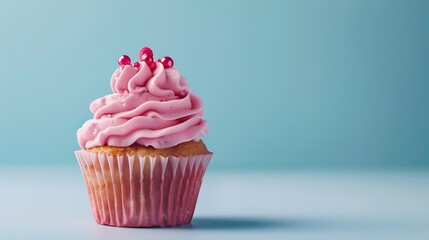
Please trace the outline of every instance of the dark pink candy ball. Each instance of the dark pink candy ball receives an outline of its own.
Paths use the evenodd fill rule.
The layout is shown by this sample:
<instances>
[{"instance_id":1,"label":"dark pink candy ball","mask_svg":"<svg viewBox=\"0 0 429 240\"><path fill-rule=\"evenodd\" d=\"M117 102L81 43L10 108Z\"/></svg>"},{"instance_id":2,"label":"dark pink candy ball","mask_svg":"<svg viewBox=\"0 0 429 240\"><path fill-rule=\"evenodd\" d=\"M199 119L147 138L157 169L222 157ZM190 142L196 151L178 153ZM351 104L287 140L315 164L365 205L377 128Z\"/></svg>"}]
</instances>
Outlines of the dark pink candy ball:
<instances>
[{"instance_id":1,"label":"dark pink candy ball","mask_svg":"<svg viewBox=\"0 0 429 240\"><path fill-rule=\"evenodd\" d=\"M140 50L139 54L139 58L143 61L142 56L145 54L150 57L153 57L153 51L148 47L144 47Z\"/></svg>"},{"instance_id":2,"label":"dark pink candy ball","mask_svg":"<svg viewBox=\"0 0 429 240\"><path fill-rule=\"evenodd\" d=\"M173 67L174 63L173 59L170 57L166 56L164 57L159 61L163 64L164 68L169 68Z\"/></svg>"},{"instance_id":3,"label":"dark pink candy ball","mask_svg":"<svg viewBox=\"0 0 429 240\"><path fill-rule=\"evenodd\" d=\"M125 55L123 55L118 59L118 63L121 68L122 68L126 65L130 65L131 64L131 60L129 56Z\"/></svg>"}]
</instances>

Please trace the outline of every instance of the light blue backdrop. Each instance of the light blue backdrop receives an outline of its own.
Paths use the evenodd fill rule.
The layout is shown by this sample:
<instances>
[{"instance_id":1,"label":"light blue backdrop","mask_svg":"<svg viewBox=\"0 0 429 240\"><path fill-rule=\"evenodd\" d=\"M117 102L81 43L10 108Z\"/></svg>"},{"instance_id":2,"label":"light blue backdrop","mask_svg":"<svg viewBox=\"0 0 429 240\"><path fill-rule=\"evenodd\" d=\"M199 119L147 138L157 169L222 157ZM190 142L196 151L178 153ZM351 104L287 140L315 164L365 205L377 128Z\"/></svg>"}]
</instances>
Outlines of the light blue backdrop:
<instances>
[{"instance_id":1,"label":"light blue backdrop","mask_svg":"<svg viewBox=\"0 0 429 240\"><path fill-rule=\"evenodd\" d=\"M110 93L109 80L117 65L117 58L124 53L136 58L138 49L146 45L151 46L158 56L169 55L173 57L177 67L188 80L192 89L204 99L205 115L212 130L204 139L215 155L211 169L274 169L336 167L429 167L429 1L423 1L154 1L122 3L117 1L1 1L0 6L0 50L1 108L0 131L1 165L76 165L73 150L78 149L75 134L84 121L92 117L87 107L92 100Z\"/></svg>"}]
</instances>

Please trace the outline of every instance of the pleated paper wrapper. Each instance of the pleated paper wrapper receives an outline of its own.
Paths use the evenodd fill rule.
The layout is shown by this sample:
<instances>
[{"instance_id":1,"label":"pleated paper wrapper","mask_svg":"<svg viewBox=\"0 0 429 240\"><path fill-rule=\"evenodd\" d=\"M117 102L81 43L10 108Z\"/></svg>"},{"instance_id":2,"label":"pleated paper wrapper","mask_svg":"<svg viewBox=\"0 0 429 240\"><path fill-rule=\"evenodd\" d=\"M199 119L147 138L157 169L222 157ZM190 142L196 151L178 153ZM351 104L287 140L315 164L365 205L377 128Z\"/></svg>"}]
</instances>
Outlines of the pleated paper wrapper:
<instances>
[{"instance_id":1,"label":"pleated paper wrapper","mask_svg":"<svg viewBox=\"0 0 429 240\"><path fill-rule=\"evenodd\" d=\"M94 217L97 223L105 225L124 227L162 227L183 225L191 222L194 212L203 177L212 155L211 153L202 155L183 157L167 156L169 157L157 156L121 155L114 156L82 150L75 152L86 184Z\"/></svg>"}]
</instances>

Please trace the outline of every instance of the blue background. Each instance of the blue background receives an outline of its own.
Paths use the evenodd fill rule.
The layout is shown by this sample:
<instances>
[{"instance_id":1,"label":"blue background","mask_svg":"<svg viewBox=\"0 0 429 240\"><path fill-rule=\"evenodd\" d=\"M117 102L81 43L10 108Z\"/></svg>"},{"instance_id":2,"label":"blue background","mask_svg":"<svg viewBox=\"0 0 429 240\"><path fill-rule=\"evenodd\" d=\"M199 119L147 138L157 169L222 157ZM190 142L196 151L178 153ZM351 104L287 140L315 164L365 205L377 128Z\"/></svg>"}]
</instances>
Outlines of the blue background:
<instances>
[{"instance_id":1,"label":"blue background","mask_svg":"<svg viewBox=\"0 0 429 240\"><path fill-rule=\"evenodd\" d=\"M73 152L79 148L76 141L76 130L91 116L88 107L92 100L110 93L109 80L117 65L117 58L124 53L136 60L138 50L145 45L150 46L157 56L170 55L175 61L175 65L188 80L192 89L204 99L205 112L211 131L204 139L215 156L210 168L214 170L324 168L376 168L429 167L429 1L167 1L158 1L139 1L123 3L118 1L0 1L0 79L1 83L0 106L1 110L0 127L0 165L77 165Z\"/></svg>"}]
</instances>

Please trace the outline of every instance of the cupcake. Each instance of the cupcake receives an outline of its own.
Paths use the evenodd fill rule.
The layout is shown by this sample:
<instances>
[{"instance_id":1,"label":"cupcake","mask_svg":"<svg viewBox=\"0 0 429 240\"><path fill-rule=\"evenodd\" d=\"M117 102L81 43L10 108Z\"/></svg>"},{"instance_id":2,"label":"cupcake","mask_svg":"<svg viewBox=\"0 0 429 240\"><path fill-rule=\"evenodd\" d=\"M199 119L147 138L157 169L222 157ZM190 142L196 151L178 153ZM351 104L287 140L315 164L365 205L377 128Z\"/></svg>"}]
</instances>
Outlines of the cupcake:
<instances>
[{"instance_id":1,"label":"cupcake","mask_svg":"<svg viewBox=\"0 0 429 240\"><path fill-rule=\"evenodd\" d=\"M131 65L131 59L125 54L118 59L119 66L111 77L110 85L113 93L93 101L89 106L94 117L84 123L77 133L78 143L82 149L75 152L85 181L94 218L98 224L122 227L160 227L184 225L191 222L204 175L212 155L200 138L209 130L203 116L202 100L195 94L189 91L188 83L174 66L173 60L168 56L154 61L152 49L145 47L139 51L139 60Z\"/></svg>"}]
</instances>

